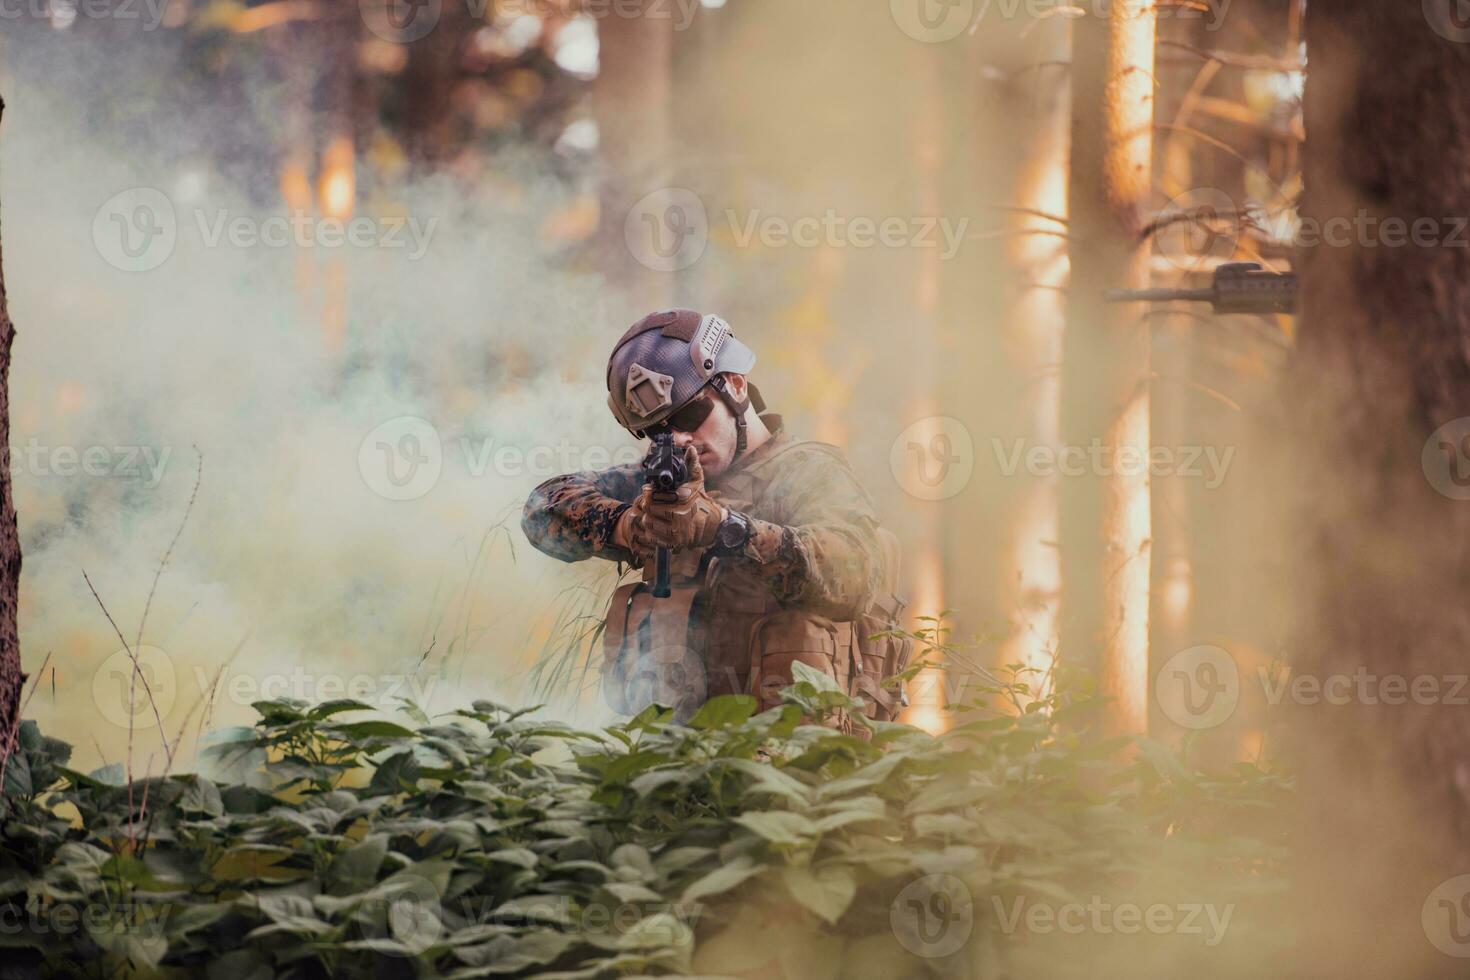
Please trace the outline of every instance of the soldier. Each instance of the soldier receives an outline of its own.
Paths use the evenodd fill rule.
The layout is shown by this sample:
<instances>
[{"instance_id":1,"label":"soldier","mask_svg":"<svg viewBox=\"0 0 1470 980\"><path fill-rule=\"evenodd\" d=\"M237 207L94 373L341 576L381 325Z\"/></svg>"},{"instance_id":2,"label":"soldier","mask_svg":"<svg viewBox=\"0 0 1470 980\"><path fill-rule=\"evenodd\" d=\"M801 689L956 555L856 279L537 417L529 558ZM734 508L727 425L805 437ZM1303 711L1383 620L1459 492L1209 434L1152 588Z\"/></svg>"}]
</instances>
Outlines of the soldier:
<instances>
[{"instance_id":1,"label":"soldier","mask_svg":"<svg viewBox=\"0 0 1470 980\"><path fill-rule=\"evenodd\" d=\"M681 309L654 313L633 324L613 349L606 375L611 410L620 424L639 439L667 431L683 454L688 477L675 495L654 494L638 464L556 477L536 488L525 505L522 527L535 548L569 563L595 557L643 568L644 579L618 588L607 612L602 666L605 697L616 710L632 714L654 700L674 706L681 721L709 697L740 692L756 695L763 710L779 703L779 689L791 685L794 660L812 665L867 702L871 717L892 718L901 695L880 682L904 668L909 646L896 638L874 638L872 634L895 628L902 605L894 596L898 560L896 539L880 528L874 506L836 447L792 437L747 378L757 359L719 317ZM655 598L649 588L653 552L661 546L673 551L674 588L669 598ZM851 730L851 720L839 715L835 724Z\"/></svg>"}]
</instances>

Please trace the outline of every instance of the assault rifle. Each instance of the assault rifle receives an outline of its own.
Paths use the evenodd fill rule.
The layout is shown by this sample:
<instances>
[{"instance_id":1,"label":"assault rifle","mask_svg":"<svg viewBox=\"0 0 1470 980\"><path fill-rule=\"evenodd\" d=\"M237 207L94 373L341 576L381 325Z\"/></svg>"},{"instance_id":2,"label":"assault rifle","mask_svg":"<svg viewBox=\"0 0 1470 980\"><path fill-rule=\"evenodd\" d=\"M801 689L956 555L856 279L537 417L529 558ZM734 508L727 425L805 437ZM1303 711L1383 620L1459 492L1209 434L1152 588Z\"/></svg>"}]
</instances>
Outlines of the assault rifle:
<instances>
[{"instance_id":1,"label":"assault rifle","mask_svg":"<svg viewBox=\"0 0 1470 980\"><path fill-rule=\"evenodd\" d=\"M1104 299L1110 303L1186 301L1209 302L1215 314L1262 314L1295 313L1298 300L1298 277L1296 273L1276 273L1264 271L1258 263L1244 262L1221 265L1215 270L1211 286L1204 288L1186 289L1109 290Z\"/></svg>"},{"instance_id":2,"label":"assault rifle","mask_svg":"<svg viewBox=\"0 0 1470 980\"><path fill-rule=\"evenodd\" d=\"M663 502L676 498L677 492L687 479L687 472L683 451L674 446L672 431L653 435L649 452L643 462L645 482L651 486L655 500ZM668 598L671 594L671 551L666 547L659 547L656 551L655 580L652 595L657 598Z\"/></svg>"}]
</instances>

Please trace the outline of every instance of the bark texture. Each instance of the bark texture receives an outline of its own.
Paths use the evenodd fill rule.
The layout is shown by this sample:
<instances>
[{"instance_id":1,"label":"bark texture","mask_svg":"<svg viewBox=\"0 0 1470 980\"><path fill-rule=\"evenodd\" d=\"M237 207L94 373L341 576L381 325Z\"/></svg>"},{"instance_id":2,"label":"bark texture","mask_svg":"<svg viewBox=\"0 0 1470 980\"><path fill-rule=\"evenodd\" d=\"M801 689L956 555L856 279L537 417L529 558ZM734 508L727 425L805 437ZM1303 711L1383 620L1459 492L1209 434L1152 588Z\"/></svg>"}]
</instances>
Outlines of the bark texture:
<instances>
[{"instance_id":1,"label":"bark texture","mask_svg":"<svg viewBox=\"0 0 1470 980\"><path fill-rule=\"evenodd\" d=\"M3 748L8 751L11 736L19 721L21 693L26 677L22 670L18 634L18 591L21 566L21 556L11 475L9 445L8 379L14 328L8 313L8 304L3 271L3 247L0 247L0 733L4 734ZM0 116L5 106L0 101Z\"/></svg>"},{"instance_id":2,"label":"bark texture","mask_svg":"<svg viewBox=\"0 0 1470 980\"><path fill-rule=\"evenodd\" d=\"M1068 322L1064 346L1063 434L1068 444L1087 448L1099 442L1113 464L1121 454L1148 454L1150 336L1140 304L1104 306L1101 295L1109 288L1142 288L1149 282L1149 249L1139 238L1150 194L1154 86L1153 65L1156 13L1146 0L1121 0L1073 21L1072 136L1069 203L1071 253ZM1147 472L1128 477L1111 464L1111 475L1095 471L1089 479L1069 479L1063 491L1063 658L1097 667L1102 693L1113 699L1105 724L1111 733L1145 731L1147 724L1150 545L1150 491Z\"/></svg>"},{"instance_id":3,"label":"bark texture","mask_svg":"<svg viewBox=\"0 0 1470 980\"><path fill-rule=\"evenodd\" d=\"M1454 41L1432 27L1434 4L1341 0L1309 5L1306 24L1310 71L1307 85L1304 218L1322 225L1337 218L1350 243L1304 248L1301 339L1290 385L1298 428L1288 481L1304 492L1299 511L1303 533L1293 585L1303 606L1294 668L1323 681L1340 674L1353 679L1345 704L1292 703L1301 770L1303 907L1310 918L1301 975L1391 978L1463 976L1470 949L1470 878L1459 888L1452 879L1470 872L1470 710L1452 678L1470 672L1470 503L1461 484L1470 468L1470 428L1437 431L1470 413L1470 254L1459 225L1470 213L1470 31ZM1430 220L1441 245L1389 244L1385 219ZM1456 956L1435 946L1458 942Z\"/></svg>"}]
</instances>

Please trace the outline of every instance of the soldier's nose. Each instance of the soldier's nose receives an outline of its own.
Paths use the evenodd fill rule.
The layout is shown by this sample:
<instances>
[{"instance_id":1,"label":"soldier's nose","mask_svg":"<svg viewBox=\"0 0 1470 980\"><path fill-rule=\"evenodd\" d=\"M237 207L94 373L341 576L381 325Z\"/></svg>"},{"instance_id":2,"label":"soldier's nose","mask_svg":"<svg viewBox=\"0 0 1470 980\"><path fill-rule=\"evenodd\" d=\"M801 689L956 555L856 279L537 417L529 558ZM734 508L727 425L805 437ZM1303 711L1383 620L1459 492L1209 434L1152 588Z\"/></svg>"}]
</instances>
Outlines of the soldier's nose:
<instances>
[{"instance_id":1,"label":"soldier's nose","mask_svg":"<svg viewBox=\"0 0 1470 980\"><path fill-rule=\"evenodd\" d=\"M673 441L675 446L682 449L693 444L693 434L689 433L677 431L673 433Z\"/></svg>"}]
</instances>

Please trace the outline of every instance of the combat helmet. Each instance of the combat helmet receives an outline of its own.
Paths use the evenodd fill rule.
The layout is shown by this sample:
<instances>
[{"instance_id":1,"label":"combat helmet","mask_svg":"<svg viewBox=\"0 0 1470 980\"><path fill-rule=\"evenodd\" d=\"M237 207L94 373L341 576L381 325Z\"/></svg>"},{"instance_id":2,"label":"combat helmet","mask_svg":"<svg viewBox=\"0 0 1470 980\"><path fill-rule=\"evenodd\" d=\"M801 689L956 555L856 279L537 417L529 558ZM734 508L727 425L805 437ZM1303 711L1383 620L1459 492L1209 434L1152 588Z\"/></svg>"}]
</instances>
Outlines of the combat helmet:
<instances>
[{"instance_id":1,"label":"combat helmet","mask_svg":"<svg viewBox=\"0 0 1470 980\"><path fill-rule=\"evenodd\" d=\"M735 337L728 323L718 316L685 309L671 309L650 314L631 326L618 342L610 357L606 376L611 411L622 426L641 439L709 388L717 393L734 414L737 428L736 459L746 450L746 409L754 402L760 411L762 404L752 386L749 399L735 399L724 380L724 373L747 375L757 362L754 352Z\"/></svg>"}]
</instances>

